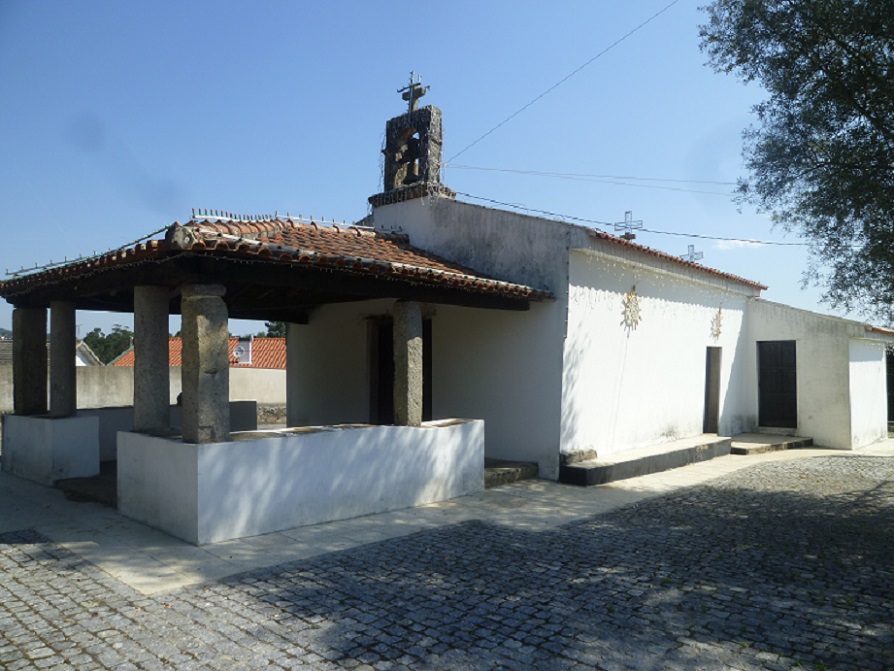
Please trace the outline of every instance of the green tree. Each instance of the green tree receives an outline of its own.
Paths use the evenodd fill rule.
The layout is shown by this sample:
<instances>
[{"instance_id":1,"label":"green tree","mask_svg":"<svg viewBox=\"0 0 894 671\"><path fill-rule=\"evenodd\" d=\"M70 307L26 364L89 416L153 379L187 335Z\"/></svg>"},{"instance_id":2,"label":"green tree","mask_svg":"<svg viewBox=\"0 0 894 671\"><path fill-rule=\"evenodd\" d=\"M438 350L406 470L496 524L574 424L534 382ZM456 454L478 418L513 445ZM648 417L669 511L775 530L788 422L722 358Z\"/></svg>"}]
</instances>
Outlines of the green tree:
<instances>
[{"instance_id":1,"label":"green tree","mask_svg":"<svg viewBox=\"0 0 894 671\"><path fill-rule=\"evenodd\" d=\"M115 324L111 333L107 335L98 327L94 329L85 336L84 341L104 364L109 363L129 348L132 343L133 333L122 326Z\"/></svg>"},{"instance_id":2,"label":"green tree","mask_svg":"<svg viewBox=\"0 0 894 671\"><path fill-rule=\"evenodd\" d=\"M744 131L744 156L750 177L740 181L739 198L771 214L773 220L788 230L797 231L810 241L811 261L805 279L825 287L825 300L833 306L859 310L890 323L894 320L894 0L716 0L705 8L709 21L700 27L701 45L715 71L733 74L746 82L758 81L770 95L753 109L758 122Z\"/></svg>"},{"instance_id":3,"label":"green tree","mask_svg":"<svg viewBox=\"0 0 894 671\"><path fill-rule=\"evenodd\" d=\"M286 322L269 322L265 322L266 332L261 332L256 335L262 337L286 337Z\"/></svg>"}]
</instances>

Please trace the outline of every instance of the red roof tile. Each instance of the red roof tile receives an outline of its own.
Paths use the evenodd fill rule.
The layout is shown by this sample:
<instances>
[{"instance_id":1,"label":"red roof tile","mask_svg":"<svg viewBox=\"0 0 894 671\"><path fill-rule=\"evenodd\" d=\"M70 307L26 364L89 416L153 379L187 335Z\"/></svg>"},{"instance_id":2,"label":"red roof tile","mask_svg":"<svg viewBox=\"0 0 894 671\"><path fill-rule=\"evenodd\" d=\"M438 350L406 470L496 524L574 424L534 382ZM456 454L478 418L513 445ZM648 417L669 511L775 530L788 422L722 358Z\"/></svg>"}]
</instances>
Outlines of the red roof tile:
<instances>
[{"instance_id":1,"label":"red roof tile","mask_svg":"<svg viewBox=\"0 0 894 671\"><path fill-rule=\"evenodd\" d=\"M760 283L689 261L679 257L648 247L621 238L595 229L588 229L588 233L597 239L627 247L656 258L672 262L676 264L695 269L704 273L723 278L761 290L766 290L768 287Z\"/></svg>"},{"instance_id":2,"label":"red roof tile","mask_svg":"<svg viewBox=\"0 0 894 671\"><path fill-rule=\"evenodd\" d=\"M277 219L250 222L216 219L212 220L194 220L182 225L176 222L168 228L164 240L151 240L133 247L0 281L0 295L13 295L41 285L58 282L118 266L157 260L181 253L203 254L296 264L322 269L339 270L366 275L390 277L425 285L439 286L523 299L542 300L551 297L547 292L523 285L495 279L412 246L407 235L388 234L354 226L337 226Z\"/></svg>"},{"instance_id":3,"label":"red roof tile","mask_svg":"<svg viewBox=\"0 0 894 671\"><path fill-rule=\"evenodd\" d=\"M281 337L257 337L252 340L251 355L251 364L239 364L234 352L240 340L234 337L229 337L228 347L230 366L234 368L286 369L286 339ZM182 338L172 336L169 340L169 366L178 367L182 366ZM134 351L132 347L111 364L115 366L133 367L135 358Z\"/></svg>"}]
</instances>

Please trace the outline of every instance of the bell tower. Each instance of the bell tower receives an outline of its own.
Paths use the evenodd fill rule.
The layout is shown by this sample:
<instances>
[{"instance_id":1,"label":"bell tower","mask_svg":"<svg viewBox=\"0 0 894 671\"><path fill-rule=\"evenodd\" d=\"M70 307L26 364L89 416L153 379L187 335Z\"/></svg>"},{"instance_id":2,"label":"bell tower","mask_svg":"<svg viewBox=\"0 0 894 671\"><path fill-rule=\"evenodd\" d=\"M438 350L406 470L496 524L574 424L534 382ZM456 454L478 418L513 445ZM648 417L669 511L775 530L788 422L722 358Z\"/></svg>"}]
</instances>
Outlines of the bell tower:
<instances>
[{"instance_id":1,"label":"bell tower","mask_svg":"<svg viewBox=\"0 0 894 671\"><path fill-rule=\"evenodd\" d=\"M455 198L455 193L440 183L440 176L442 152L442 129L441 110L434 106L419 107L419 99L425 95L430 87L422 85L415 73L411 73L409 84L398 90L407 105L406 112L386 122L386 131L383 192L368 198L373 207L434 194Z\"/></svg>"}]
</instances>

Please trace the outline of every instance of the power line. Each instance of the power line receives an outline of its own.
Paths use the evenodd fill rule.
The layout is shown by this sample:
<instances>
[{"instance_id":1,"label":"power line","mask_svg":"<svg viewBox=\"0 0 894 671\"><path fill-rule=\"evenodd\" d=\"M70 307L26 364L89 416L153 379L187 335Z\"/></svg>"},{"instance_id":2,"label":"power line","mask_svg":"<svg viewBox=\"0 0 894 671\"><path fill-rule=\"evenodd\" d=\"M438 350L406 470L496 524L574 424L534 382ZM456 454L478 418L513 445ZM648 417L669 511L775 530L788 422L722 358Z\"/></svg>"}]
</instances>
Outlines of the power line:
<instances>
[{"instance_id":1,"label":"power line","mask_svg":"<svg viewBox=\"0 0 894 671\"><path fill-rule=\"evenodd\" d=\"M626 175L611 175L580 173L570 173L547 171L525 170L475 166L460 164L442 163L442 167L471 170L502 172L527 175L572 178L616 179L625 180L682 183L735 186L737 182L710 180L692 180L669 178L643 177Z\"/></svg>"},{"instance_id":2,"label":"power line","mask_svg":"<svg viewBox=\"0 0 894 671\"><path fill-rule=\"evenodd\" d=\"M544 215L561 220L593 224L600 226L614 226L614 222L609 222L533 208L517 203L510 203L460 192L455 192L459 195L469 198L525 211ZM642 232L664 235L731 242L735 242L762 245L785 246L809 246L804 242L795 242L773 241L715 236L681 232L665 231L643 228Z\"/></svg>"},{"instance_id":3,"label":"power line","mask_svg":"<svg viewBox=\"0 0 894 671\"><path fill-rule=\"evenodd\" d=\"M657 182L708 184L725 185L731 185L735 183L727 182L665 179L638 177L627 177L604 175L593 175L570 173L563 173L479 167L458 165L445 163L441 166L463 169L498 172L544 177L551 177L573 181L582 181L628 187L653 189L729 197L733 194L729 192L722 192L693 189L658 184L636 183L630 183L616 180L636 180L642 182L652 181Z\"/></svg>"},{"instance_id":4,"label":"power line","mask_svg":"<svg viewBox=\"0 0 894 671\"><path fill-rule=\"evenodd\" d=\"M474 146L541 99L582 70L588 66L669 9L681 0L674 0L598 53L593 57L544 91L522 107L451 157L450 162Z\"/></svg>"}]
</instances>

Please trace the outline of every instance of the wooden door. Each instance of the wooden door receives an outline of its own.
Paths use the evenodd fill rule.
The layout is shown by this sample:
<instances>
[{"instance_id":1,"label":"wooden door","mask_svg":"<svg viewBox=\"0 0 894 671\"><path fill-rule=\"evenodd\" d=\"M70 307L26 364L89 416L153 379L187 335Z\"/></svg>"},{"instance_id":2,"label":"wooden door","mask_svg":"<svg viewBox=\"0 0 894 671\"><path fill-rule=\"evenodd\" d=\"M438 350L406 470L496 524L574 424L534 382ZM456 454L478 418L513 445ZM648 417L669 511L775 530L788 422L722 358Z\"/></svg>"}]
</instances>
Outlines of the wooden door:
<instances>
[{"instance_id":1,"label":"wooden door","mask_svg":"<svg viewBox=\"0 0 894 671\"><path fill-rule=\"evenodd\" d=\"M766 341L757 343L759 375L758 385L759 401L759 425L764 427L797 428L797 386L796 341Z\"/></svg>"}]
</instances>

